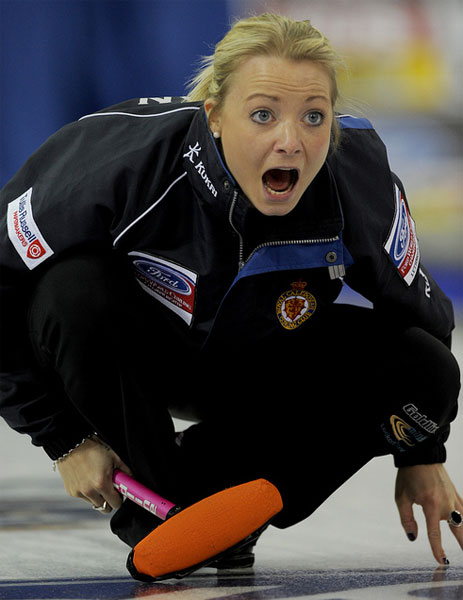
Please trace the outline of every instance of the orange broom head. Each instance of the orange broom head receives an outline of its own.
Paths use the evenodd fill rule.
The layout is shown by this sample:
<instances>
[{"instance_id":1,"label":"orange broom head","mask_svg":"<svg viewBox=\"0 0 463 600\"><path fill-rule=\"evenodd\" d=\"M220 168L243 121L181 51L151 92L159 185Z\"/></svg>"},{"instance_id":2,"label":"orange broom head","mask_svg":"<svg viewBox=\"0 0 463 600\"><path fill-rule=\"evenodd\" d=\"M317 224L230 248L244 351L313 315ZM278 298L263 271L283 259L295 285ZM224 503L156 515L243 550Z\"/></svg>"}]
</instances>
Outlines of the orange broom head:
<instances>
[{"instance_id":1,"label":"orange broom head","mask_svg":"<svg viewBox=\"0 0 463 600\"><path fill-rule=\"evenodd\" d=\"M206 498L183 510L166 521L159 526L135 546L133 556L133 564L139 573L154 577L175 573L202 563L237 544L263 526L282 509L283 505L278 489L267 480L259 479L224 490Z\"/></svg>"}]
</instances>

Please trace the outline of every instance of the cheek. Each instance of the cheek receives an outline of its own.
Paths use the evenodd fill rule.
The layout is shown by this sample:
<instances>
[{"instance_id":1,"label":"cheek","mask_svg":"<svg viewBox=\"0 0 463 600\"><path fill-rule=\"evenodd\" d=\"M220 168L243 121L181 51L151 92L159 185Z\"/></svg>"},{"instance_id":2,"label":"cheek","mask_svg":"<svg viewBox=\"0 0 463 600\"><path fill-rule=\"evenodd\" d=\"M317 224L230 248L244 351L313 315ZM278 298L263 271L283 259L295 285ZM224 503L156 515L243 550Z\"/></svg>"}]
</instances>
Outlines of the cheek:
<instances>
[{"instance_id":1,"label":"cheek","mask_svg":"<svg viewBox=\"0 0 463 600\"><path fill-rule=\"evenodd\" d=\"M310 150L310 154L314 162L318 164L318 163L323 164L327 156L329 150L330 142L330 135L323 135L313 141Z\"/></svg>"},{"instance_id":2,"label":"cheek","mask_svg":"<svg viewBox=\"0 0 463 600\"><path fill-rule=\"evenodd\" d=\"M225 159L230 169L237 171L235 174L236 179L243 178L249 179L262 160L262 151L258 144L256 144L255 136L246 136L237 134L230 137L224 137L222 141L222 145Z\"/></svg>"}]
</instances>

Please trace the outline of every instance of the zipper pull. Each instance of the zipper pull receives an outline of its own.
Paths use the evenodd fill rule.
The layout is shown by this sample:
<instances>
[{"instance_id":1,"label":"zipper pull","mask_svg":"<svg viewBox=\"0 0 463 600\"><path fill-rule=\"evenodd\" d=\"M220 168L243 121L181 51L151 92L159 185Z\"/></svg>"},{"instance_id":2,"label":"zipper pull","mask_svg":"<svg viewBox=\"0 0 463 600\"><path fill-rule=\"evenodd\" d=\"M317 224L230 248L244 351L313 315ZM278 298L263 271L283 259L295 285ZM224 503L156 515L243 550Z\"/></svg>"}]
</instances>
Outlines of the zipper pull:
<instances>
[{"instance_id":1,"label":"zipper pull","mask_svg":"<svg viewBox=\"0 0 463 600\"><path fill-rule=\"evenodd\" d=\"M330 265L328 268L330 279L333 280L340 278L342 279L345 275L345 269L344 264L339 264L341 265Z\"/></svg>"}]
</instances>

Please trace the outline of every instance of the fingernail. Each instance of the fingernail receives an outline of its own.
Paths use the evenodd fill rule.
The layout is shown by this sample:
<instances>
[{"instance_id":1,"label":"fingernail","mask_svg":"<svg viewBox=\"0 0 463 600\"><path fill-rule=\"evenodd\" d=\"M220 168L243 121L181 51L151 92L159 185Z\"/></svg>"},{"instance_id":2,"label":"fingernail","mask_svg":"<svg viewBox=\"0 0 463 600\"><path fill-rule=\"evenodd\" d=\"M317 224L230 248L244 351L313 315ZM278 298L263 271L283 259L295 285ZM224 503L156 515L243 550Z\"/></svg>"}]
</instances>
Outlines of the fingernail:
<instances>
[{"instance_id":1,"label":"fingernail","mask_svg":"<svg viewBox=\"0 0 463 600\"><path fill-rule=\"evenodd\" d=\"M407 536L410 541L415 541L415 539L416 539L414 534L410 532L411 533L407 533Z\"/></svg>"},{"instance_id":2,"label":"fingernail","mask_svg":"<svg viewBox=\"0 0 463 600\"><path fill-rule=\"evenodd\" d=\"M448 565L450 564L449 560L445 557L444 558L443 556L442 561L444 565Z\"/></svg>"}]
</instances>

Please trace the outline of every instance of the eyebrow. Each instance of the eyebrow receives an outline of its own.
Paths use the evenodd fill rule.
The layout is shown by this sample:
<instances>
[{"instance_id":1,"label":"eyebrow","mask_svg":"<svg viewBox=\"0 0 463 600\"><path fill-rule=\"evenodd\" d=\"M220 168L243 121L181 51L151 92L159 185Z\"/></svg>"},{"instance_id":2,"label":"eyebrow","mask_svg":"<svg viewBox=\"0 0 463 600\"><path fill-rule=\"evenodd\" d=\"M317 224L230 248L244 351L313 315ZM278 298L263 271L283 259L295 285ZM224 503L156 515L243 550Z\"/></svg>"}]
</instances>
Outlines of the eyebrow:
<instances>
[{"instance_id":1,"label":"eyebrow","mask_svg":"<svg viewBox=\"0 0 463 600\"><path fill-rule=\"evenodd\" d=\"M277 102L281 101L279 97L263 93L254 93L247 97L245 101L250 101L254 99L259 97L268 99ZM310 102L316 100L321 100L329 102L329 98L325 95L321 94L310 96L305 99L305 102Z\"/></svg>"}]
</instances>

